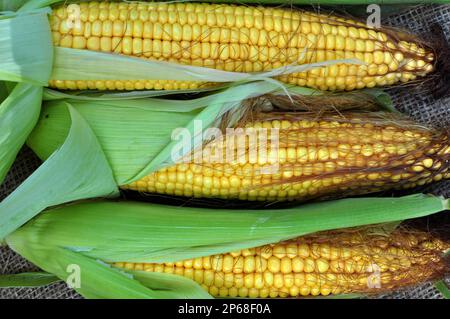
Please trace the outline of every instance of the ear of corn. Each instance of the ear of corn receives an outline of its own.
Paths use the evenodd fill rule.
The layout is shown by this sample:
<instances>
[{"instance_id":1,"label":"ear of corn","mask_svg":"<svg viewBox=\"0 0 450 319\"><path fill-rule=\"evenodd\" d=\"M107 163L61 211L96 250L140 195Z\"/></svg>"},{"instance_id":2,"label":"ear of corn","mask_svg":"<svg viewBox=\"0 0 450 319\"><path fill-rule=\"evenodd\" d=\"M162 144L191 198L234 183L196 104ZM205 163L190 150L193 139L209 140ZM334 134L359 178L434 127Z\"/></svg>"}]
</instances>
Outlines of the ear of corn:
<instances>
[{"instance_id":1,"label":"ear of corn","mask_svg":"<svg viewBox=\"0 0 450 319\"><path fill-rule=\"evenodd\" d=\"M114 263L116 267L132 270L176 274L194 280L214 297L233 297L264 298L310 296L364 292L369 293L387 291L433 279L446 269L442 254L450 245L432 237L428 233L395 231L390 236L369 234L368 230L354 231L343 230L306 236L283 242L239 251L163 264L151 263Z\"/></svg>"},{"instance_id":2,"label":"ear of corn","mask_svg":"<svg viewBox=\"0 0 450 319\"><path fill-rule=\"evenodd\" d=\"M449 178L449 145L447 133L424 128L413 122L392 114L342 113L342 115L323 115L319 117L313 114L297 113L255 112L235 122L245 130L226 134L202 147L201 142L191 145L187 152L188 157L181 157L175 165L168 164L179 142L168 139L176 127L184 127L195 137L195 120L207 121L204 130L218 119L217 115L226 113L212 103L208 108L197 114L178 112L171 113L131 108L118 111L104 103L99 103L93 108L91 103L76 102L77 108L93 128L112 167L118 183L123 189L151 193L192 197L271 201L300 200L361 194L396 188L401 189L410 188ZM63 142L63 137L69 124L64 105L58 102L47 109L28 144L44 159ZM246 95L251 86L243 86L232 92ZM159 169L155 159L167 164L167 168ZM119 123L115 120L121 113L126 114ZM260 142L258 134L266 139ZM136 142L129 144L130 139ZM124 162L124 152L127 156Z\"/></svg>"},{"instance_id":3,"label":"ear of corn","mask_svg":"<svg viewBox=\"0 0 450 319\"><path fill-rule=\"evenodd\" d=\"M322 116L318 120L316 115L280 113L251 114L252 121L244 125L246 130L225 135L197 150L185 161L153 173L122 188L142 192L179 196L267 201L304 200L321 197L353 195L380 191L392 188L400 189L416 187L435 181L450 178L449 164L450 146L448 134L425 129L410 121L385 114L380 116L345 112L342 116ZM233 152L226 151L231 148Z\"/></svg>"},{"instance_id":4,"label":"ear of corn","mask_svg":"<svg viewBox=\"0 0 450 319\"><path fill-rule=\"evenodd\" d=\"M403 36L387 31L379 31L369 28L365 24L347 19L298 10L216 4L192 3L89 2L80 4L76 7L65 5L55 7L50 19L54 43L57 47L113 53L149 60L163 61L235 72L257 72L273 70L287 65L311 63L344 59L358 59L363 65L339 63L309 71L280 76L282 82L328 90L349 90L388 85L413 80L433 71L434 55L418 41L401 40ZM49 85L61 89L138 90L147 89L180 89L197 88L206 84L200 81L155 80L137 79L87 79L80 78L69 80L53 77ZM78 20L72 22L75 12Z\"/></svg>"},{"instance_id":5,"label":"ear of corn","mask_svg":"<svg viewBox=\"0 0 450 319\"><path fill-rule=\"evenodd\" d=\"M373 273L361 271L361 263L377 263L381 269L381 289L387 289L431 278L438 274L442 265L439 253L449 246L419 233L387 236L382 227L370 228L370 232L337 232L313 235L312 232L362 224L371 224L383 221L401 220L407 217L419 216L441 210L444 206L441 199L429 196L418 195L402 198L350 199L280 210L213 210L197 208L186 208L181 212L178 207L164 206L144 203L99 201L74 204L51 209L6 238L9 246L44 270L66 280L68 275L67 266L75 263L81 267L82 285L76 289L87 297L128 298L183 297L200 297L194 281L185 290L186 282L180 281L180 274L198 281L202 274L202 285L207 285L212 294L233 296L238 288L237 294L255 296L256 292L265 296L266 291L254 290L262 284L256 273L264 267L268 274L262 283L273 282L269 295L284 296L291 293L300 295L354 291L366 291L363 278ZM122 265L130 269L159 270L169 266L166 272L157 273L136 271L131 278L105 264L123 261L138 263ZM211 279L210 272L219 273L223 271L224 281L219 275ZM176 272L180 260L186 261ZM230 286L231 273L236 283ZM311 234L306 237L293 239L306 234ZM161 267L153 263L165 263ZM415 280L408 275L415 275Z\"/></svg>"}]
</instances>

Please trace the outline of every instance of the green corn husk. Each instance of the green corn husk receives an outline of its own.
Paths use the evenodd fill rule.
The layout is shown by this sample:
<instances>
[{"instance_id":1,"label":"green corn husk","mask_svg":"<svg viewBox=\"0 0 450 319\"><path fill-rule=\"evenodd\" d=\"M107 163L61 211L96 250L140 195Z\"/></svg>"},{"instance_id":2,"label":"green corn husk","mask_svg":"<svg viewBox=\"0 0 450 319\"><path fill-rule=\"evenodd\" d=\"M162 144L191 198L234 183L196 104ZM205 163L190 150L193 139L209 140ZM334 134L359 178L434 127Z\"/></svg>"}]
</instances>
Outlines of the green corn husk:
<instances>
[{"instance_id":1,"label":"green corn husk","mask_svg":"<svg viewBox=\"0 0 450 319\"><path fill-rule=\"evenodd\" d=\"M20 149L24 143L28 135L32 130L38 118L41 105L43 86L48 83L52 68L53 52L51 34L47 16L48 10L31 10L22 14L16 14L12 12L4 12L0 17L0 80L7 81L7 85L2 83L0 111L0 125L1 129L0 142L0 183L2 182ZM0 3L0 10L12 10L14 6ZM10 82L21 82L16 87Z\"/></svg>"},{"instance_id":2,"label":"green corn husk","mask_svg":"<svg viewBox=\"0 0 450 319\"><path fill-rule=\"evenodd\" d=\"M43 86L47 85L52 71L53 55L53 51L52 38L47 16L50 11L45 9L37 9L21 13L5 12L0 17L0 80L19 82L27 82L36 85Z\"/></svg>"},{"instance_id":3,"label":"green corn husk","mask_svg":"<svg viewBox=\"0 0 450 319\"><path fill-rule=\"evenodd\" d=\"M38 120L41 108L42 88L28 84L19 83L12 91L7 98L3 99L0 105L0 125L2 133L0 136L0 169L0 184L1 184L21 147L25 142ZM2 95L5 96L8 94L5 88Z\"/></svg>"},{"instance_id":4,"label":"green corn husk","mask_svg":"<svg viewBox=\"0 0 450 319\"><path fill-rule=\"evenodd\" d=\"M314 63L281 67L270 71L252 74L226 71L202 67L178 64L170 62L151 60L144 60L139 58L122 55L117 55L93 51L56 47L55 50L55 58L53 68L52 79L65 80L77 80L81 78L85 80L133 80L137 78L144 80L169 80L192 81L217 82L229 82L248 81L274 77L294 73L305 72L317 68L341 63L356 64L362 64L362 62L356 59L343 59Z\"/></svg>"},{"instance_id":5,"label":"green corn husk","mask_svg":"<svg viewBox=\"0 0 450 319\"><path fill-rule=\"evenodd\" d=\"M31 272L27 273L23 273L8 275L0 275L0 288L26 287L37 287L44 286L60 281L60 279L55 275L43 272Z\"/></svg>"},{"instance_id":6,"label":"green corn husk","mask_svg":"<svg viewBox=\"0 0 450 319\"><path fill-rule=\"evenodd\" d=\"M369 198L349 199L304 205L288 209L250 210L214 210L198 208L182 208L135 202L111 201L88 202L51 209L7 237L6 242L11 248L47 272L55 275L62 280L70 279L69 267L75 265L80 269L80 286L74 288L86 298L203 298L208 296L196 283L176 275L122 271L110 267L107 263L126 260L132 262L170 262L238 250L276 242L324 230L383 222L393 222L426 215L449 207L447 202L434 196L413 195L400 198Z\"/></svg>"},{"instance_id":7,"label":"green corn husk","mask_svg":"<svg viewBox=\"0 0 450 319\"><path fill-rule=\"evenodd\" d=\"M1 223L0 234L1 238L19 227L45 208L63 203L86 198L102 196L113 196L118 194L116 183L112 175L111 169L95 136L89 127L75 110L69 107L73 121L65 143L59 150L50 156L48 160L15 191L0 203L0 217ZM41 192L45 189L45 195Z\"/></svg>"},{"instance_id":8,"label":"green corn husk","mask_svg":"<svg viewBox=\"0 0 450 319\"><path fill-rule=\"evenodd\" d=\"M444 280L441 280L435 283L435 287L442 295L445 299L450 299L450 290L446 283L445 284Z\"/></svg>"}]
</instances>

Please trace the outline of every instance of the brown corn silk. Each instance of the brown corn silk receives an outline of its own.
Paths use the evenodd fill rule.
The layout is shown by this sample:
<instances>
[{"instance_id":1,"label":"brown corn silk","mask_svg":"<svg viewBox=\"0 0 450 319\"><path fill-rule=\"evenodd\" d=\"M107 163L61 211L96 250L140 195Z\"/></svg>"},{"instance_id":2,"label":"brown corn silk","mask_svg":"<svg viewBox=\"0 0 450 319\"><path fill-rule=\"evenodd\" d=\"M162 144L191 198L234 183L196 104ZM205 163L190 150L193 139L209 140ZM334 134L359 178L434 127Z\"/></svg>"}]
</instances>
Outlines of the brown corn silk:
<instances>
[{"instance_id":1,"label":"brown corn silk","mask_svg":"<svg viewBox=\"0 0 450 319\"><path fill-rule=\"evenodd\" d=\"M256 72L267 71L287 65L319 62L342 59L359 59L363 65L341 63L304 72L281 76L279 80L296 85L334 91L350 90L408 82L433 71L435 62L434 52L417 38L391 29L374 29L363 23L346 18L288 8L258 7L223 4L183 3L103 2L84 2L79 4L80 23L73 25L71 12L66 4L56 7L50 17L51 27L55 46L115 53L142 58L237 72ZM206 85L204 82L167 80L86 80L82 78L70 81L55 78L50 81L50 86L62 89L135 90L148 89L191 89Z\"/></svg>"},{"instance_id":2,"label":"brown corn silk","mask_svg":"<svg viewBox=\"0 0 450 319\"><path fill-rule=\"evenodd\" d=\"M253 111L246 115L239 125L243 129L232 131L226 130L225 134L199 148L176 164L150 174L128 185L123 185L122 189L141 192L201 198L216 198L274 202L291 200L302 201L320 198L336 198L394 189L406 189L450 178L449 164L450 154L449 133L425 128L399 115L390 113L348 112L325 112L321 114L309 112L269 112Z\"/></svg>"},{"instance_id":3,"label":"brown corn silk","mask_svg":"<svg viewBox=\"0 0 450 319\"><path fill-rule=\"evenodd\" d=\"M171 263L129 263L125 262L115 263L114 266L131 270L172 273L192 279L198 283L213 296L263 298L310 296L355 293L378 293L413 285L442 276L448 269L448 257L444 257L443 253L450 248L450 244L434 237L429 233L413 230L399 229L390 234L381 231L375 232L369 228L358 228L317 233L278 243L219 255L208 256Z\"/></svg>"}]
</instances>

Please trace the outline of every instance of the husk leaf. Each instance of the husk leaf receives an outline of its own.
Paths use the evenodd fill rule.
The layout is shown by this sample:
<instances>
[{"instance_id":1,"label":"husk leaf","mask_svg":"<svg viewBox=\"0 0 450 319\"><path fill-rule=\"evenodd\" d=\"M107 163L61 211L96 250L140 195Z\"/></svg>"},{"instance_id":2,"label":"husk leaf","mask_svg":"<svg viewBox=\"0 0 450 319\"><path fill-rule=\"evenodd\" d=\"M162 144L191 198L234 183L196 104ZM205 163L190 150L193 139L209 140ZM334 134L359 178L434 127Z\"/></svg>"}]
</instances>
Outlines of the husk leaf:
<instances>
[{"instance_id":1,"label":"husk leaf","mask_svg":"<svg viewBox=\"0 0 450 319\"><path fill-rule=\"evenodd\" d=\"M0 141L0 185L15 159L17 154L25 142L28 136L33 129L39 117L41 107L42 87L39 87L24 83L19 83L12 92L0 105L0 126L1 130ZM4 97L8 94L5 85L2 94Z\"/></svg>"},{"instance_id":2,"label":"husk leaf","mask_svg":"<svg viewBox=\"0 0 450 319\"><path fill-rule=\"evenodd\" d=\"M0 203L0 238L3 238L15 230L44 209L51 206L80 199L102 196L114 196L119 192L110 167L94 134L80 114L73 108L69 106L70 115L72 122L69 133L65 142L61 147L51 155L47 161L10 195Z\"/></svg>"},{"instance_id":3,"label":"husk leaf","mask_svg":"<svg viewBox=\"0 0 450 319\"><path fill-rule=\"evenodd\" d=\"M344 59L330 60L322 62L293 65L284 66L270 71L257 73L232 72L215 69L155 60L148 60L135 57L88 50L83 50L59 47L55 47L55 55L51 79L59 80L134 80L138 79L145 80L168 80L191 81L214 82L234 82L255 80L308 71L316 68L343 63L352 64L364 64L359 59Z\"/></svg>"},{"instance_id":4,"label":"husk leaf","mask_svg":"<svg viewBox=\"0 0 450 319\"><path fill-rule=\"evenodd\" d=\"M167 206L148 203L117 201L88 202L54 208L48 211L26 225L7 238L7 244L18 239L30 245L37 245L41 243L52 246L64 247L95 259L111 262L129 261L134 262L170 262L238 250L276 242L320 231L349 227L398 221L424 216L444 210L444 201L437 197L418 194L397 198L358 198L308 204L286 209L236 210Z\"/></svg>"},{"instance_id":5,"label":"husk leaf","mask_svg":"<svg viewBox=\"0 0 450 319\"><path fill-rule=\"evenodd\" d=\"M65 99L74 100L82 100L87 101L92 100L96 101L105 100L121 100L138 99L151 98L192 93L207 93L211 91L218 91L227 85L215 87L211 86L203 88L182 90L152 90L130 91L124 92L106 91L108 92L100 91L74 91L64 92L55 90L48 88L44 89L43 101L48 101Z\"/></svg>"},{"instance_id":6,"label":"husk leaf","mask_svg":"<svg viewBox=\"0 0 450 319\"><path fill-rule=\"evenodd\" d=\"M445 299L450 299L450 290L447 285L444 281L445 280L439 280L441 281L437 281L435 284L436 289L440 292Z\"/></svg>"},{"instance_id":7,"label":"husk leaf","mask_svg":"<svg viewBox=\"0 0 450 319\"><path fill-rule=\"evenodd\" d=\"M13 0L15 1L7 0L0 0L0 11L10 11L8 12L16 11L28 1L30 0Z\"/></svg>"},{"instance_id":8,"label":"husk leaf","mask_svg":"<svg viewBox=\"0 0 450 319\"><path fill-rule=\"evenodd\" d=\"M152 275L146 276L142 274L126 273L110 266L99 260L89 258L79 253L58 247L53 247L43 244L30 245L19 238L9 240L10 247L41 268L65 281L78 292L86 298L95 299L144 299L167 298L206 298L210 297L197 283L182 277L168 274Z\"/></svg>"},{"instance_id":9,"label":"husk leaf","mask_svg":"<svg viewBox=\"0 0 450 319\"><path fill-rule=\"evenodd\" d=\"M26 272L28 273L10 274L4 274L0 275L0 288L23 287L34 287L45 286L56 282L60 280L59 278L52 274L44 272Z\"/></svg>"},{"instance_id":10,"label":"husk leaf","mask_svg":"<svg viewBox=\"0 0 450 319\"><path fill-rule=\"evenodd\" d=\"M4 15L0 20L0 79L5 81L26 82L43 86L47 85L51 73L53 61L53 48L47 10L39 10L18 14L12 13L8 15Z\"/></svg>"},{"instance_id":11,"label":"husk leaf","mask_svg":"<svg viewBox=\"0 0 450 319\"><path fill-rule=\"evenodd\" d=\"M49 24L47 15L49 11L44 9L34 10L22 13L11 12L24 2L18 1L14 3L1 1L0 6L0 45L0 80L7 81L1 83L0 94L0 126L1 130L0 141L0 183L2 182L24 142L38 120L42 97L42 85L47 85L50 75L53 61L53 49ZM17 86L12 82L20 82Z\"/></svg>"}]
</instances>

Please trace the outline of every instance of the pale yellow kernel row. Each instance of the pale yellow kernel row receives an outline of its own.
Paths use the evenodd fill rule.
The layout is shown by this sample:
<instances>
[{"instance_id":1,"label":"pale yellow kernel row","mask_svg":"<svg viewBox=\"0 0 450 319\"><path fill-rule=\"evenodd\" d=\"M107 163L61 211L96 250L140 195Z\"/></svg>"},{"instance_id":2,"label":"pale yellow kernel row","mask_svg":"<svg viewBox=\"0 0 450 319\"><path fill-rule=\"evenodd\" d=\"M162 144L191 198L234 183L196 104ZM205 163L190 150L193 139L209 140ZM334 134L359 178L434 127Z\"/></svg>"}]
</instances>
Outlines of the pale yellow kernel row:
<instances>
[{"instance_id":1,"label":"pale yellow kernel row","mask_svg":"<svg viewBox=\"0 0 450 319\"><path fill-rule=\"evenodd\" d=\"M116 90L120 91L125 90L131 91L132 90L182 90L195 89L206 86L205 82L162 80L138 80L134 81L124 80L120 81L114 80L100 80L94 81L90 80L86 81L54 80L49 81L49 86L62 90L107 90L111 91Z\"/></svg>"}]
</instances>

